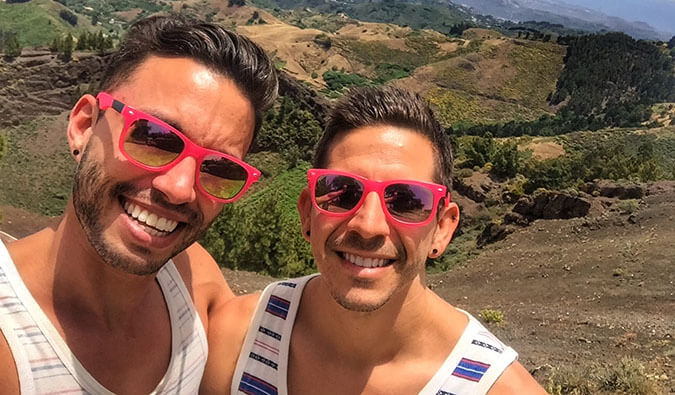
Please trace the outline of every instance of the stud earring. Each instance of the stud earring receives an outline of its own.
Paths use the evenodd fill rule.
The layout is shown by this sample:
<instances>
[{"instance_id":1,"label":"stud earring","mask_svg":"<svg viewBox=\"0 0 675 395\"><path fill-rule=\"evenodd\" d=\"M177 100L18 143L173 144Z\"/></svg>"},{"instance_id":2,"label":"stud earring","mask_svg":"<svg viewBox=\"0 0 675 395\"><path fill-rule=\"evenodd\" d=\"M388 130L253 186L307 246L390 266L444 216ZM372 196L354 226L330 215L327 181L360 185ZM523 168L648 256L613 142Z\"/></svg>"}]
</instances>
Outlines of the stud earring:
<instances>
[{"instance_id":1,"label":"stud earring","mask_svg":"<svg viewBox=\"0 0 675 395\"><path fill-rule=\"evenodd\" d=\"M438 250L434 248L432 251L434 255L438 254Z\"/></svg>"},{"instance_id":2,"label":"stud earring","mask_svg":"<svg viewBox=\"0 0 675 395\"><path fill-rule=\"evenodd\" d=\"M78 156L80 152L79 151L78 149L74 149L72 152L74 156Z\"/></svg>"},{"instance_id":3,"label":"stud earring","mask_svg":"<svg viewBox=\"0 0 675 395\"><path fill-rule=\"evenodd\" d=\"M311 232L310 234L310 230L308 230L305 232L307 236L310 236Z\"/></svg>"}]
</instances>

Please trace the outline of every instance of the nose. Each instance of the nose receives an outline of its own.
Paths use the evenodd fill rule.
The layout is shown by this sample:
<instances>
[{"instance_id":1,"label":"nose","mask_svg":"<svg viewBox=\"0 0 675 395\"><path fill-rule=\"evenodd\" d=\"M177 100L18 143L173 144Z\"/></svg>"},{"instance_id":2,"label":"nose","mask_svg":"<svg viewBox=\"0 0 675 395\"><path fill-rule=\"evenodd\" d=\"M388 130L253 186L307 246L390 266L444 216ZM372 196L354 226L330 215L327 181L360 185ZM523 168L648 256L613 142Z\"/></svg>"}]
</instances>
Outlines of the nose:
<instances>
[{"instance_id":1,"label":"nose","mask_svg":"<svg viewBox=\"0 0 675 395\"><path fill-rule=\"evenodd\" d=\"M177 205L185 203L189 203L195 200L197 195L195 182L196 168L197 164L194 158L188 156L172 167L168 170L159 174L153 179L152 186L156 189L162 192L170 203Z\"/></svg>"},{"instance_id":2,"label":"nose","mask_svg":"<svg viewBox=\"0 0 675 395\"><path fill-rule=\"evenodd\" d=\"M364 239L368 239L379 236L387 236L389 233L389 225L381 203L379 195L373 191L366 196L363 203L349 220L347 224L348 229L356 232L361 235Z\"/></svg>"}]
</instances>

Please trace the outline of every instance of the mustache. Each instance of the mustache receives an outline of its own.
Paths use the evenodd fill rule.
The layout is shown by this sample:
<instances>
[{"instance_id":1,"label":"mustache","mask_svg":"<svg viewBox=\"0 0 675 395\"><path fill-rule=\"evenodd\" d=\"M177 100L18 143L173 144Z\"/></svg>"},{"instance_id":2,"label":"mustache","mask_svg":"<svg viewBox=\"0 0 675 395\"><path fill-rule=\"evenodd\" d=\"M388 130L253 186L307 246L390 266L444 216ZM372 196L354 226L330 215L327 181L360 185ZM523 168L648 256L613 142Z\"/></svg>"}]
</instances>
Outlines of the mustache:
<instances>
[{"instance_id":1,"label":"mustache","mask_svg":"<svg viewBox=\"0 0 675 395\"><path fill-rule=\"evenodd\" d=\"M114 186L111 191L111 194L115 197L122 195L128 195L137 197L148 200L154 205L161 207L164 209L178 213L187 218L187 224L198 224L203 222L203 214L200 212L192 209L186 204L177 205L170 203L166 197L161 191L154 189L141 189L130 183L121 182Z\"/></svg>"},{"instance_id":2,"label":"mustache","mask_svg":"<svg viewBox=\"0 0 675 395\"><path fill-rule=\"evenodd\" d=\"M376 252L396 256L400 261L405 261L407 256L405 250L402 246L398 246L387 244L384 236L377 236L370 238L364 238L358 233L354 231L350 231L340 237L331 238L327 242L328 248L335 250L355 250L367 252Z\"/></svg>"}]
</instances>

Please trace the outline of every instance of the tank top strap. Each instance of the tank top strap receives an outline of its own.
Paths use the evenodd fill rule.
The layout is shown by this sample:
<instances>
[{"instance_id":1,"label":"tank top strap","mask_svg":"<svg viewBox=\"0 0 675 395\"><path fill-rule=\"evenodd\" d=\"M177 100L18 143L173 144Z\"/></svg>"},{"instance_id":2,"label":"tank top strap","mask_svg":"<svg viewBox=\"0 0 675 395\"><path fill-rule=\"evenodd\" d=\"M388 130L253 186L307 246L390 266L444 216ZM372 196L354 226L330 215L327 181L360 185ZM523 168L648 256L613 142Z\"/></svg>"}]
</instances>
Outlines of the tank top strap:
<instances>
[{"instance_id":1,"label":"tank top strap","mask_svg":"<svg viewBox=\"0 0 675 395\"><path fill-rule=\"evenodd\" d=\"M517 353L511 348L505 345L487 330L481 323L468 313L462 310L457 309L469 317L469 323L455 346L441 367L420 393L420 395L429 395L470 394L475 395L486 394L496 381L511 363L517 359Z\"/></svg>"},{"instance_id":2,"label":"tank top strap","mask_svg":"<svg viewBox=\"0 0 675 395\"><path fill-rule=\"evenodd\" d=\"M261 295L246 336L233 378L231 390L231 394L274 395L287 393L287 368L291 333L304 287L310 279L319 274L315 274L299 278L276 282L267 286Z\"/></svg>"}]
</instances>

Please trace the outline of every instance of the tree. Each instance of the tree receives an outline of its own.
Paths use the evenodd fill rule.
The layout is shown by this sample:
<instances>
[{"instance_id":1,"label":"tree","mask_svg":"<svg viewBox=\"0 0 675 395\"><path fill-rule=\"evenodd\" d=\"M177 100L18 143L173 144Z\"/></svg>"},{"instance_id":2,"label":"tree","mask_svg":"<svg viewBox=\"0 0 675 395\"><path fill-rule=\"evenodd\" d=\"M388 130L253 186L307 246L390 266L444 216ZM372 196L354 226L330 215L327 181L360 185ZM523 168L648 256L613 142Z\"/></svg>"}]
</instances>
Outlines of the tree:
<instances>
[{"instance_id":1,"label":"tree","mask_svg":"<svg viewBox=\"0 0 675 395\"><path fill-rule=\"evenodd\" d=\"M8 33L4 38L3 49L5 56L9 58L14 58L20 56L22 51L22 47L20 43L16 34L12 34Z\"/></svg>"},{"instance_id":2,"label":"tree","mask_svg":"<svg viewBox=\"0 0 675 395\"><path fill-rule=\"evenodd\" d=\"M65 9L63 9L59 12L59 16L64 20L73 26L77 26L78 19L76 15L70 11Z\"/></svg>"},{"instance_id":3,"label":"tree","mask_svg":"<svg viewBox=\"0 0 675 395\"><path fill-rule=\"evenodd\" d=\"M675 36L672 36L670 40L668 41L667 46L670 49L675 48Z\"/></svg>"},{"instance_id":4,"label":"tree","mask_svg":"<svg viewBox=\"0 0 675 395\"><path fill-rule=\"evenodd\" d=\"M307 185L305 175L309 164L275 175L267 186L257 190L251 195L234 204L225 206L222 213L216 219L201 242L220 265L231 268L254 271L275 276L290 277L311 273L313 269L313 259L309 245L301 235L301 226L296 207L296 202L301 190Z\"/></svg>"},{"instance_id":5,"label":"tree","mask_svg":"<svg viewBox=\"0 0 675 395\"><path fill-rule=\"evenodd\" d=\"M272 109L266 115L257 139L254 151L265 150L280 153L289 166L293 167L301 160L308 160L312 157L313 148L321 133L321 128L317 120L309 111L301 109L299 105L289 97L282 97L279 110Z\"/></svg>"},{"instance_id":6,"label":"tree","mask_svg":"<svg viewBox=\"0 0 675 395\"><path fill-rule=\"evenodd\" d=\"M72 54L74 43L73 36L69 33L64 39L62 42L62 45L60 49L61 51L61 56L62 60L66 61L70 61L72 58Z\"/></svg>"}]
</instances>

